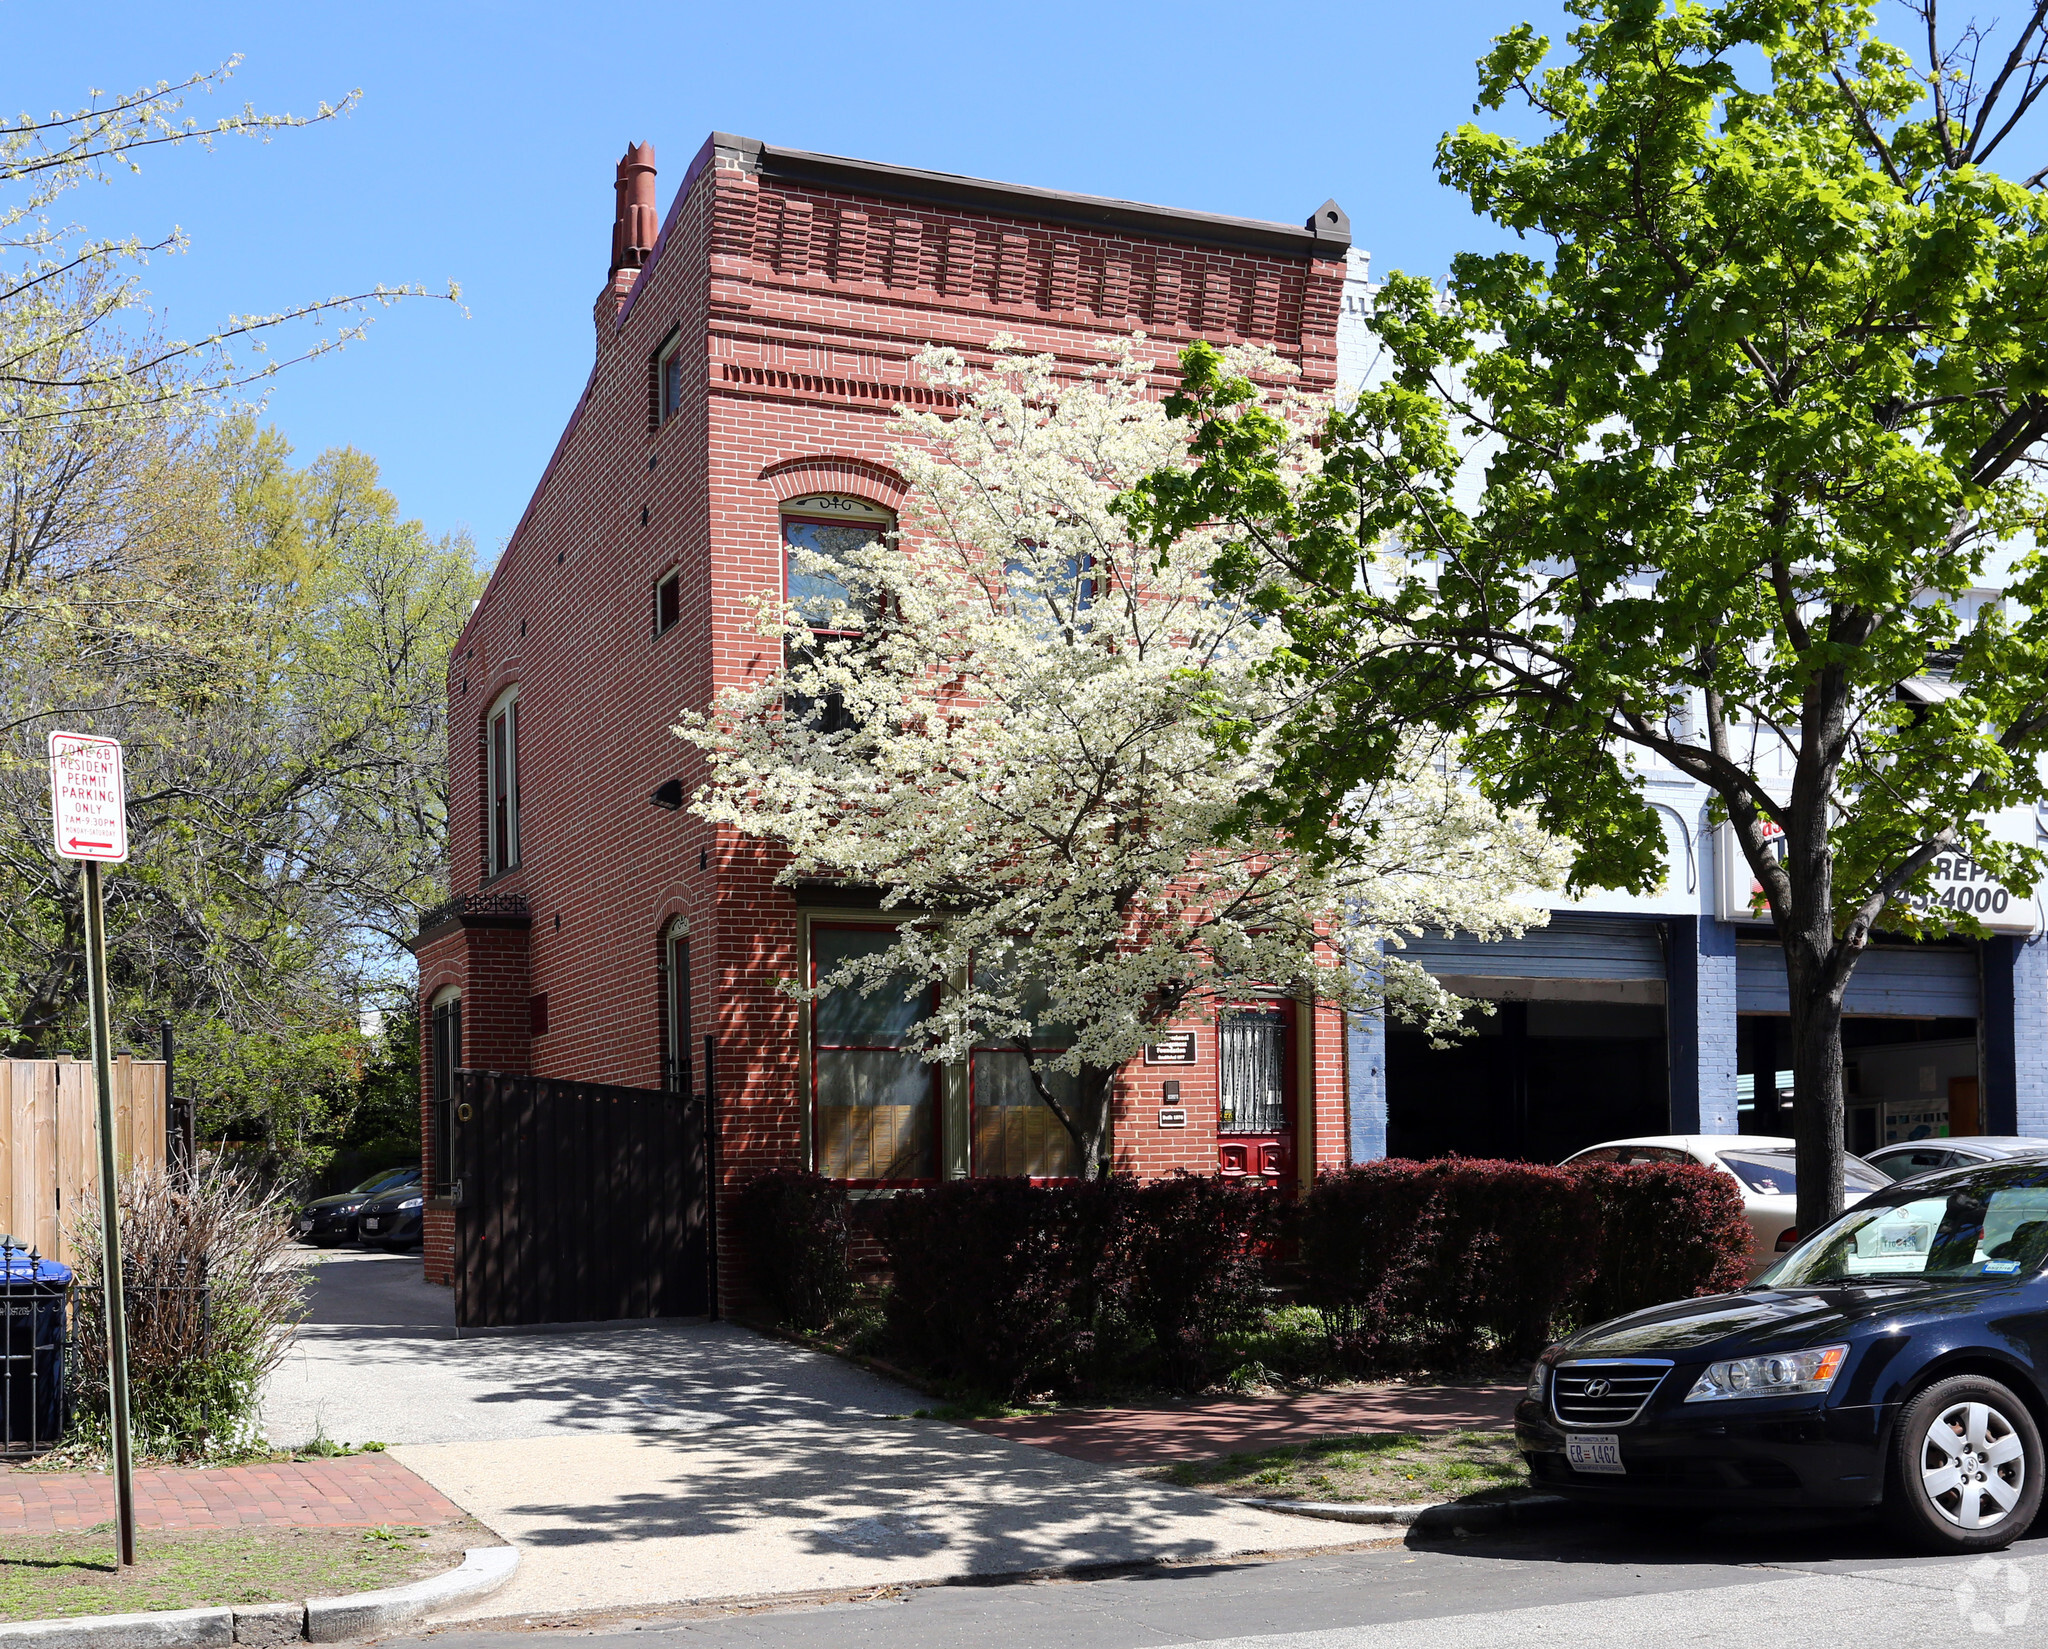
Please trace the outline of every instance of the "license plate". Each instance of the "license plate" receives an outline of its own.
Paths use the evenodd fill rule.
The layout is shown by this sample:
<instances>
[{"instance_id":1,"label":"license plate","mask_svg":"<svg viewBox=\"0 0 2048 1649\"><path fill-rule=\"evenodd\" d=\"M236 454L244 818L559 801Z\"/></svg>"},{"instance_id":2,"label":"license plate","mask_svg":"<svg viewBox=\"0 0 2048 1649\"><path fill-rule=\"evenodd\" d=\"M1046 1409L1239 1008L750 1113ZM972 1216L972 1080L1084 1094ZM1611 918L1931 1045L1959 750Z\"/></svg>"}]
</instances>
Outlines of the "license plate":
<instances>
[{"instance_id":1,"label":"license plate","mask_svg":"<svg viewBox=\"0 0 2048 1649\"><path fill-rule=\"evenodd\" d=\"M1567 1437L1566 1458L1572 1469L1582 1472L1626 1475L1626 1469L1621 1460L1618 1435L1612 1434L1576 1434Z\"/></svg>"},{"instance_id":2,"label":"license plate","mask_svg":"<svg viewBox=\"0 0 2048 1649\"><path fill-rule=\"evenodd\" d=\"M315 1221L310 1217L303 1217L299 1223L299 1228L302 1233L312 1231Z\"/></svg>"},{"instance_id":3,"label":"license plate","mask_svg":"<svg viewBox=\"0 0 2048 1649\"><path fill-rule=\"evenodd\" d=\"M379 1229L380 1221L376 1219L367 1219L362 1222L363 1228L367 1231L374 1231Z\"/></svg>"}]
</instances>

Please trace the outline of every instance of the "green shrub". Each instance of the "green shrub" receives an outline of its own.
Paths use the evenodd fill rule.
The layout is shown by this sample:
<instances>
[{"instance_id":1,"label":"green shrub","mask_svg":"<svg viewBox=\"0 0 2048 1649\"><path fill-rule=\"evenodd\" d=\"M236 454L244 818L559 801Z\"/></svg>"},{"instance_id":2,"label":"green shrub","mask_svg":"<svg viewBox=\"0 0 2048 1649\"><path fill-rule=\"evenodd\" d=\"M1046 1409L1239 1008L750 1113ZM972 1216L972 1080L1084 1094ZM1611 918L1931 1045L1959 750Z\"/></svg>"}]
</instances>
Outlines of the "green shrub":
<instances>
[{"instance_id":1,"label":"green shrub","mask_svg":"<svg viewBox=\"0 0 2048 1649\"><path fill-rule=\"evenodd\" d=\"M808 1331L822 1331L843 1314L854 1298L855 1286L850 1254L851 1235L848 1198L844 1188L815 1174L779 1170L749 1183L735 1204L736 1227L751 1279L779 1320Z\"/></svg>"},{"instance_id":2,"label":"green shrub","mask_svg":"<svg viewBox=\"0 0 2048 1649\"><path fill-rule=\"evenodd\" d=\"M262 1190L248 1178L213 1163L187 1179L154 1167L131 1170L119 1187L131 1410L137 1453L179 1460L234 1455L261 1446L257 1423L262 1381L285 1355L303 1311L303 1271L289 1259L288 1207L281 1192ZM77 1256L77 1296L69 1370L69 1404L73 1440L104 1447L109 1435L100 1211L95 1201L80 1207L70 1226Z\"/></svg>"}]
</instances>

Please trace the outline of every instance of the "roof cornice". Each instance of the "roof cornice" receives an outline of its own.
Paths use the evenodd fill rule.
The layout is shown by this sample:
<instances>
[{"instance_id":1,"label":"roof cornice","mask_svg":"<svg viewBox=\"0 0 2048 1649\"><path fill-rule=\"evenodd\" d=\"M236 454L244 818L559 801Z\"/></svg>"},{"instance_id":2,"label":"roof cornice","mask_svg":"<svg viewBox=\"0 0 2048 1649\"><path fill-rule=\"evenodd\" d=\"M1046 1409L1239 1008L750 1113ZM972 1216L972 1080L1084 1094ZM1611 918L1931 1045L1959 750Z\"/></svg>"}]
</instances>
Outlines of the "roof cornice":
<instances>
[{"instance_id":1,"label":"roof cornice","mask_svg":"<svg viewBox=\"0 0 2048 1649\"><path fill-rule=\"evenodd\" d=\"M1255 251L1316 260L1342 260L1351 243L1350 219L1334 201L1327 201L1300 226L1195 212L770 146L755 139L714 132L710 145L718 155L767 180L849 191L925 205L969 208L1098 230L1132 232L1209 247Z\"/></svg>"}]
</instances>

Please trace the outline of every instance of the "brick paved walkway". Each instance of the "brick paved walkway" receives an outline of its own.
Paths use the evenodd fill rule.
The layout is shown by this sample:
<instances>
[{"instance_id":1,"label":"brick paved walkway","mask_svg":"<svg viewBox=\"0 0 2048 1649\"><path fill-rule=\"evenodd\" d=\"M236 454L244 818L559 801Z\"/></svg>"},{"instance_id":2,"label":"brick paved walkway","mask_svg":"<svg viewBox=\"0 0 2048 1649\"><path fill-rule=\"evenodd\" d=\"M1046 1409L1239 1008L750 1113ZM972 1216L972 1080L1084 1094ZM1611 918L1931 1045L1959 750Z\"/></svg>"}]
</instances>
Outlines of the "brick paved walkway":
<instances>
[{"instance_id":1,"label":"brick paved walkway","mask_svg":"<svg viewBox=\"0 0 2048 1649\"><path fill-rule=\"evenodd\" d=\"M1267 1400L1218 1400L1157 1409L1066 1410L1050 1414L966 1422L976 1429L1088 1462L1139 1464L1204 1458L1351 1433L1402 1431L1429 1432L1507 1427L1523 1388L1518 1385L1462 1387L1375 1386Z\"/></svg>"},{"instance_id":2,"label":"brick paved walkway","mask_svg":"<svg viewBox=\"0 0 2048 1649\"><path fill-rule=\"evenodd\" d=\"M325 1460L217 1468L138 1470L135 1475L137 1526L147 1529L218 1529L258 1525L310 1528L341 1528L386 1525L434 1526L461 1516L460 1508L386 1453L372 1453ZM0 1532L49 1532L89 1528L114 1520L113 1478L98 1472L40 1472L0 1469Z\"/></svg>"}]
</instances>

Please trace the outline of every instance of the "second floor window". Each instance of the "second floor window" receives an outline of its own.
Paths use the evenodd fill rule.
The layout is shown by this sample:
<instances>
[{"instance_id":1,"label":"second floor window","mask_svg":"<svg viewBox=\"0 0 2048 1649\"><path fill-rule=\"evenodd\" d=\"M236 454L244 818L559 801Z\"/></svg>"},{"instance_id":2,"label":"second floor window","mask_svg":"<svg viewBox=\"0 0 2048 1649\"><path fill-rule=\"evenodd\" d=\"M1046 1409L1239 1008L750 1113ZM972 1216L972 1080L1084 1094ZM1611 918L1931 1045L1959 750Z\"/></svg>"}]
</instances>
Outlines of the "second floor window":
<instances>
[{"instance_id":1,"label":"second floor window","mask_svg":"<svg viewBox=\"0 0 2048 1649\"><path fill-rule=\"evenodd\" d=\"M681 409L683 390L683 358L681 348L681 335L678 331L663 343L656 356L656 426L664 425Z\"/></svg>"},{"instance_id":2,"label":"second floor window","mask_svg":"<svg viewBox=\"0 0 2048 1649\"><path fill-rule=\"evenodd\" d=\"M671 570L658 581L655 590L654 615L654 634L657 638L675 626L680 617L680 594L679 571Z\"/></svg>"},{"instance_id":3,"label":"second floor window","mask_svg":"<svg viewBox=\"0 0 2048 1649\"><path fill-rule=\"evenodd\" d=\"M516 690L507 692L492 708L487 723L488 872L494 875L513 869L519 864L519 707Z\"/></svg>"}]
</instances>

